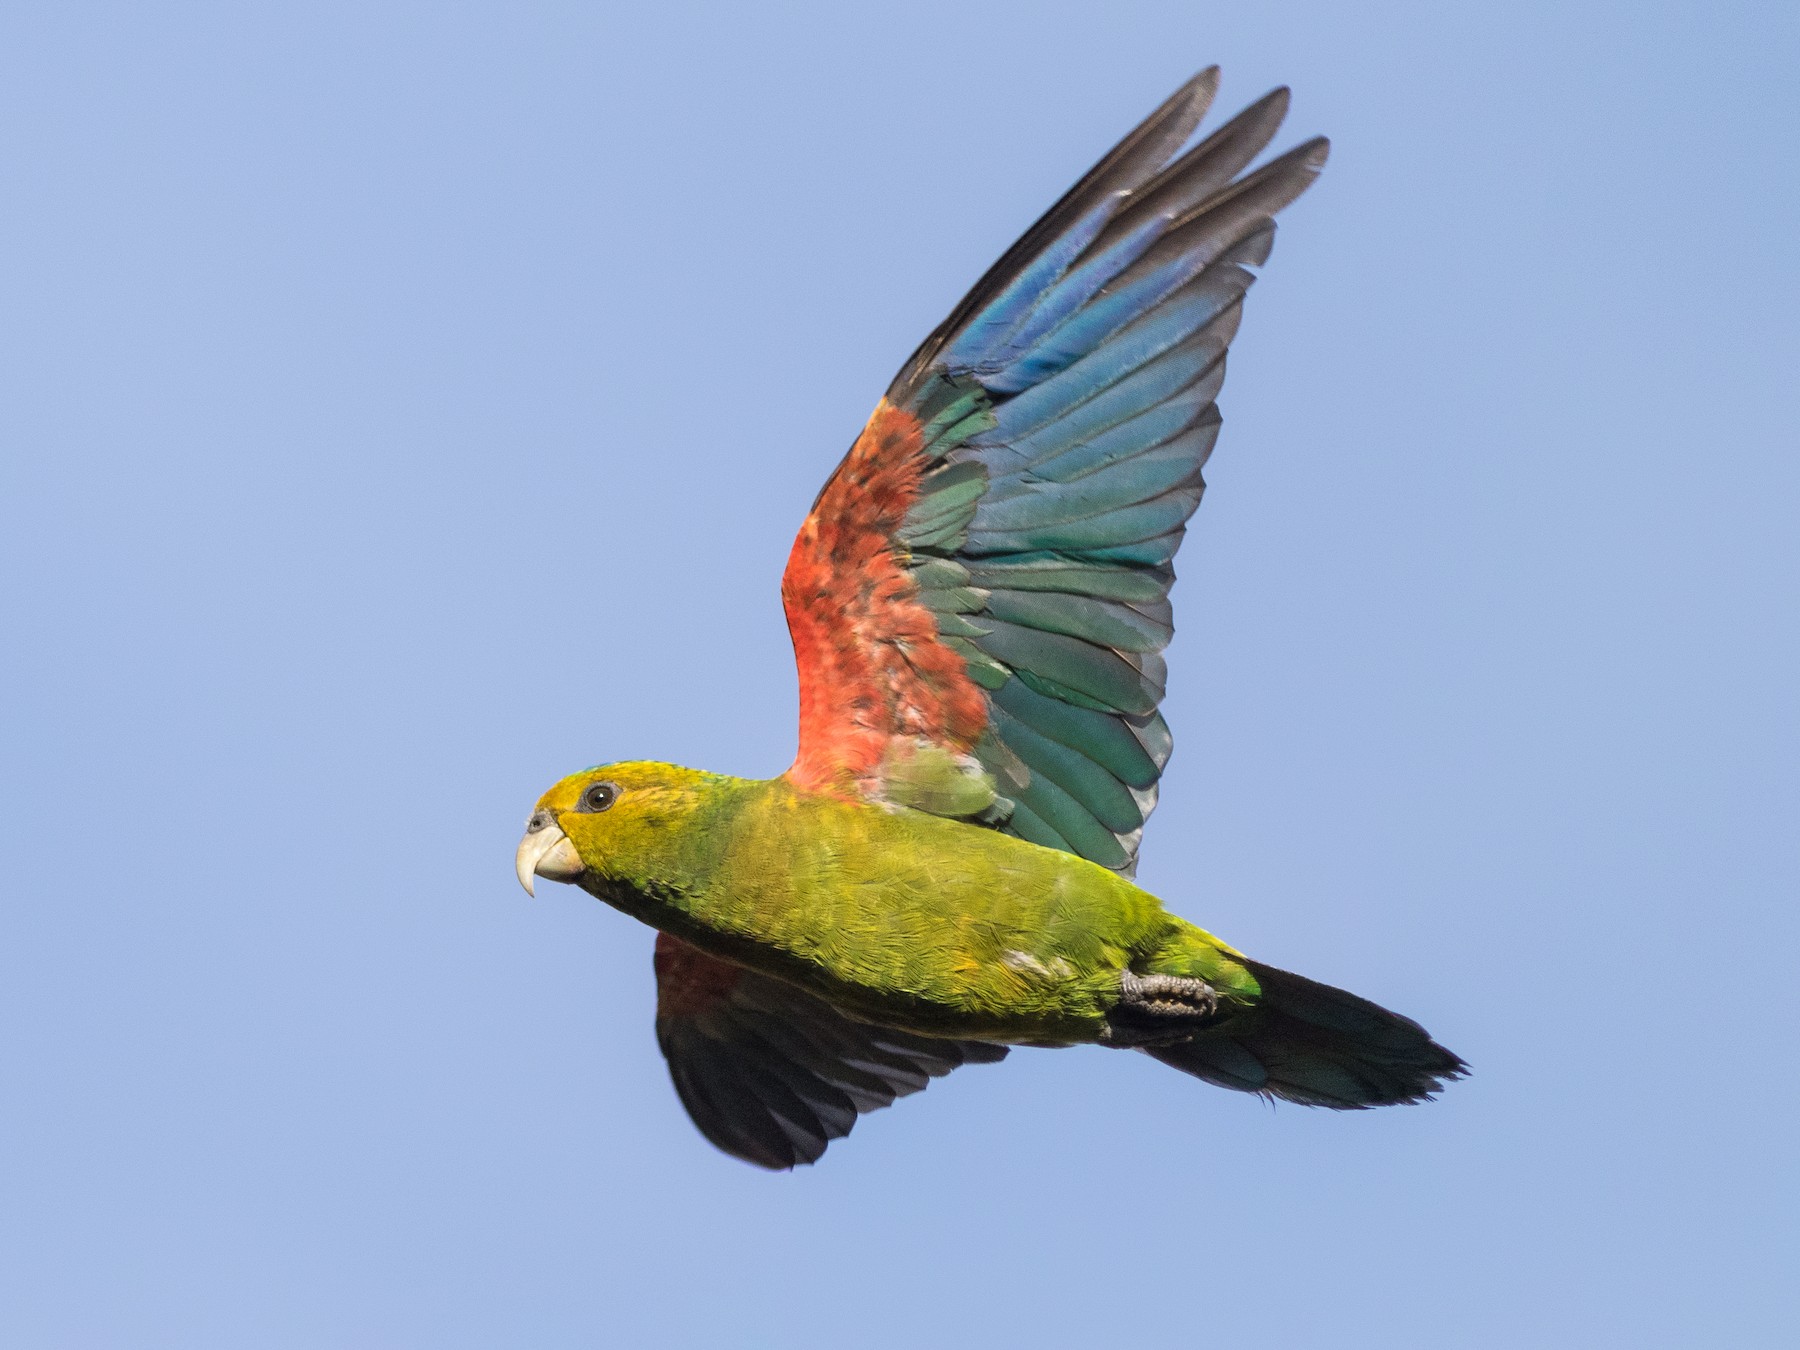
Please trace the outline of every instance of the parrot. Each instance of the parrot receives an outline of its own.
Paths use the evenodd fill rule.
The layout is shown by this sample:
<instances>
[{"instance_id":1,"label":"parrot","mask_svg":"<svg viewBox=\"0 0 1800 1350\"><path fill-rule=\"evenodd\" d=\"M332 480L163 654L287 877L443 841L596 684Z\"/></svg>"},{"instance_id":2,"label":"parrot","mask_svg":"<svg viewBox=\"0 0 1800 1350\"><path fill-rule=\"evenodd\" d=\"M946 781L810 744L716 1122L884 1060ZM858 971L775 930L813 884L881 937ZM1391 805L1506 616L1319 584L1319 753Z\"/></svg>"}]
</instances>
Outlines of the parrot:
<instances>
[{"instance_id":1,"label":"parrot","mask_svg":"<svg viewBox=\"0 0 1800 1350\"><path fill-rule=\"evenodd\" d=\"M1271 253L1276 217L1323 170L1329 142L1313 138L1251 169L1284 120L1290 92L1280 87L1197 139L1220 78L1212 66L1189 80L1091 169L1002 256L905 363L816 499L793 544L779 588L800 679L798 751L785 773L759 781L649 761L612 762L562 778L535 803L514 862L527 892L542 878L571 884L655 929L656 1036L679 1100L702 1135L726 1154L777 1172L815 1162L861 1118L965 1064L998 1062L1015 1046L1129 1048L1221 1088L1313 1106L1348 1110L1428 1100L1469 1067L1416 1023L1361 997L1257 961L1179 916L1131 879L1173 742L1162 713L1175 555L1204 489L1202 471L1222 425L1216 400L1248 287Z\"/></svg>"}]
</instances>

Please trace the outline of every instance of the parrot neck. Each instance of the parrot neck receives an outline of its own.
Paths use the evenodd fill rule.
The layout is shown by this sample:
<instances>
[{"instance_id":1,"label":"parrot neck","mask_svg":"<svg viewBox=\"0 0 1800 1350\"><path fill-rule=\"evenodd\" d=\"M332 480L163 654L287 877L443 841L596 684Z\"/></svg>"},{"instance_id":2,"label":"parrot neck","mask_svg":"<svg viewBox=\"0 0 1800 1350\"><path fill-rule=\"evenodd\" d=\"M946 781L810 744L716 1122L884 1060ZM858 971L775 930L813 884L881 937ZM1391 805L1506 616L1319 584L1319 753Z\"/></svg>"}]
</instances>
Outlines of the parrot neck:
<instances>
[{"instance_id":1,"label":"parrot neck","mask_svg":"<svg viewBox=\"0 0 1800 1350\"><path fill-rule=\"evenodd\" d=\"M605 846L595 850L578 884L589 893L633 917L716 956L748 966L797 976L815 964L806 955L833 921L832 841L843 831L846 816L861 816L870 809L798 789L787 779L751 780L709 775L688 780L682 792L665 794L656 813L643 812L610 828Z\"/></svg>"},{"instance_id":2,"label":"parrot neck","mask_svg":"<svg viewBox=\"0 0 1800 1350\"><path fill-rule=\"evenodd\" d=\"M757 878L737 875L745 870L740 842L756 828L746 817L755 803L779 782L741 779L718 775L697 775L678 790L661 793L656 810L612 830L598 856L587 855L589 868L578 883L590 893L639 920L678 935L689 924L730 926L743 920L745 882L753 886Z\"/></svg>"}]
</instances>

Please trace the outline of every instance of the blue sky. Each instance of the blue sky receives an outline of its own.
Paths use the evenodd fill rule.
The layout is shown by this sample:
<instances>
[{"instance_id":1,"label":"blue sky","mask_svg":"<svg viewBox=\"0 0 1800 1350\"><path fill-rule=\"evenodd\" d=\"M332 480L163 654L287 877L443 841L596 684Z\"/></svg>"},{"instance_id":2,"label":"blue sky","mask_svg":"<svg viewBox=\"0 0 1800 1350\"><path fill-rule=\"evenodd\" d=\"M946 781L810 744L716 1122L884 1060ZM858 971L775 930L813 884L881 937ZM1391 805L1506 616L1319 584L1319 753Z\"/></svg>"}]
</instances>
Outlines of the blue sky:
<instances>
[{"instance_id":1,"label":"blue sky","mask_svg":"<svg viewBox=\"0 0 1800 1350\"><path fill-rule=\"evenodd\" d=\"M1787 1345L1795 1320L1796 738L1797 13L1790 5L964 4L904 6L13 4L0 21L0 619L5 628L0 843L10 888L1 954L0 1342L31 1347L1006 1346L1117 1341L1416 1347ZM520 893L510 855L536 794L568 770L634 755L766 775L792 756L795 692L776 579L803 510L899 363L995 255L1102 151L1197 67L1217 61L1229 110L1286 81L1296 95L1283 146L1325 131L1334 160L1284 224L1235 349L1209 492L1182 555L1168 713L1178 745L1139 877L1178 910L1266 960L1347 986L1423 1020L1477 1070L1433 1106L1349 1115L1267 1108L1121 1053L1023 1052L870 1118L816 1170L771 1177L712 1152L682 1117L651 1039L650 934L567 887Z\"/></svg>"}]
</instances>

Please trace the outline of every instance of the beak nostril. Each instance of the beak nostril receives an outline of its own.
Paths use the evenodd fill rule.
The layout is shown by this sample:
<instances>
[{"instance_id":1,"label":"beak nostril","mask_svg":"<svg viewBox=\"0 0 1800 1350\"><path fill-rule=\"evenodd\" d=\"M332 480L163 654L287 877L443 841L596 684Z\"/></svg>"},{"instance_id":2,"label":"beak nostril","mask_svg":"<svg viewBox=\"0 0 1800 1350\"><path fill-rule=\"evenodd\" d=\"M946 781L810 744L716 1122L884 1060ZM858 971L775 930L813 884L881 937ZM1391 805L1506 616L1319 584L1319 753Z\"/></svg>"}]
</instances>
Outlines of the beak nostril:
<instances>
[{"instance_id":1,"label":"beak nostril","mask_svg":"<svg viewBox=\"0 0 1800 1350\"><path fill-rule=\"evenodd\" d=\"M526 831L527 835L537 833L552 823L551 813L547 810L540 810L533 813L526 824Z\"/></svg>"}]
</instances>

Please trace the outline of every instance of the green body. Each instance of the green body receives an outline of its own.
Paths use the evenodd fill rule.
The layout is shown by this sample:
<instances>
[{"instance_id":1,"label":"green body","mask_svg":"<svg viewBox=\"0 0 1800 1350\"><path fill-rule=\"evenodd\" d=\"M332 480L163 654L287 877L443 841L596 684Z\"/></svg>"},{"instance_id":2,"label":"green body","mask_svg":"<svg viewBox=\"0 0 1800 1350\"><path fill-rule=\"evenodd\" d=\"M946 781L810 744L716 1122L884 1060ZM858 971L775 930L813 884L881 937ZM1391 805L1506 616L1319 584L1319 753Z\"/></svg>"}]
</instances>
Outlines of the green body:
<instances>
[{"instance_id":1,"label":"green body","mask_svg":"<svg viewBox=\"0 0 1800 1350\"><path fill-rule=\"evenodd\" d=\"M1197 977L1212 986L1226 1005L1254 1005L1260 986L1232 948L1165 910L1157 898L1112 871L1067 853L901 806L867 804L798 791L784 779L746 780L651 763L625 763L573 776L544 796L587 867L580 885L639 919L719 956L810 990L838 1006L885 1024L933 1035L1058 1045L1100 1040L1124 973ZM615 807L592 815L572 808L580 790L601 777L622 789Z\"/></svg>"}]
</instances>

